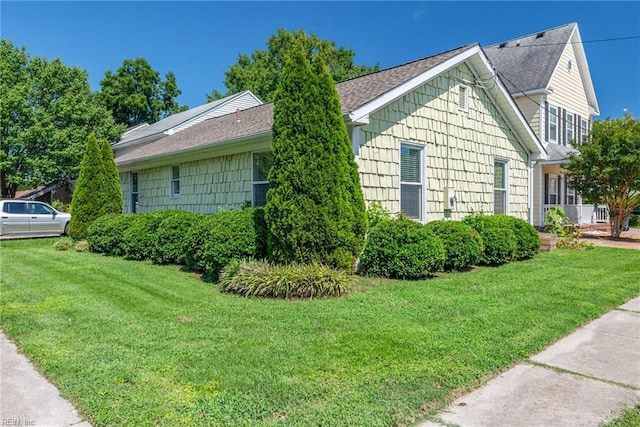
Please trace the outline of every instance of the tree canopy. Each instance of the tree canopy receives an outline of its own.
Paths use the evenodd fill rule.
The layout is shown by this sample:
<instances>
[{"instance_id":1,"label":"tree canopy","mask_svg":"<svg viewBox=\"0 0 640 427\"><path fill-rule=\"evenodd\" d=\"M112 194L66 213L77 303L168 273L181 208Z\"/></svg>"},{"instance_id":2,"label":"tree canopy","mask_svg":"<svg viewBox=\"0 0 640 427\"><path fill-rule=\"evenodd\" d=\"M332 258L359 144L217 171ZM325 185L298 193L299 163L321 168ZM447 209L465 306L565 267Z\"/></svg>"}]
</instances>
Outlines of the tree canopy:
<instances>
[{"instance_id":1,"label":"tree canopy","mask_svg":"<svg viewBox=\"0 0 640 427\"><path fill-rule=\"evenodd\" d=\"M116 125L110 113L100 103L95 93L91 92L86 71L63 64L60 59L49 60L39 57L30 57L25 48L15 47L11 41L1 39L0 44L0 185L2 197L14 197L17 189L30 188L56 181L64 182L77 177L85 143L90 132L95 132L98 137L113 141L117 139L123 127Z\"/></svg>"},{"instance_id":2,"label":"tree canopy","mask_svg":"<svg viewBox=\"0 0 640 427\"><path fill-rule=\"evenodd\" d=\"M124 60L122 66L114 73L110 70L105 73L105 77L100 81L101 91L100 96L105 106L111 111L116 122L129 126L133 126L144 122L153 123L172 114L186 110L188 106L180 106L176 99L181 92L177 85L175 75L171 72L166 73L164 81L160 77L159 72L153 69L146 59L142 58Z\"/></svg>"},{"instance_id":3,"label":"tree canopy","mask_svg":"<svg viewBox=\"0 0 640 427\"><path fill-rule=\"evenodd\" d=\"M303 30L297 30L291 33L281 28L267 40L267 50L257 50L249 56L245 54L239 54L238 61L226 70L224 83L227 90L226 94L214 90L207 98L211 101L246 90L250 90L266 103L274 100L274 96L286 57L291 53L295 46L301 47L308 60L314 54L318 54L324 61L334 81L338 82L379 70L379 66L355 65L354 60L355 54L353 50L342 47L337 47L333 41L322 39L313 34L308 34Z\"/></svg>"},{"instance_id":4,"label":"tree canopy","mask_svg":"<svg viewBox=\"0 0 640 427\"><path fill-rule=\"evenodd\" d=\"M351 270L363 247L367 224L365 206L356 165L335 85L321 55L314 55L311 64L304 49L301 47L292 51L283 68L282 79L275 95L272 151L273 162L268 175L269 186L265 214L268 230L268 256L274 261L282 263L298 262L302 263L315 262Z\"/></svg>"},{"instance_id":5,"label":"tree canopy","mask_svg":"<svg viewBox=\"0 0 640 427\"><path fill-rule=\"evenodd\" d=\"M569 162L564 165L571 182L571 186L577 190L587 202L596 204L605 203L609 209L611 230L612 236L618 237L622 230L622 222L640 203L640 121L627 114L624 118L610 119L603 121L594 122L588 140L573 144L580 154L570 156Z\"/></svg>"}]
</instances>

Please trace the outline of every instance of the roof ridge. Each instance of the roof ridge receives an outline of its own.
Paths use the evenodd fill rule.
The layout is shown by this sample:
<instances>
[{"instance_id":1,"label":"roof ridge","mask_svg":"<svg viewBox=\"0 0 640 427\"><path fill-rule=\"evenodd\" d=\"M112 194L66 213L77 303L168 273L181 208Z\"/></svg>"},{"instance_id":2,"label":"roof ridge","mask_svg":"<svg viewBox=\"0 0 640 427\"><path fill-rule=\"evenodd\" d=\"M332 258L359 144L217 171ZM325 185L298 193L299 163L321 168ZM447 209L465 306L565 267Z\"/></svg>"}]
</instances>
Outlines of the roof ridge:
<instances>
[{"instance_id":1,"label":"roof ridge","mask_svg":"<svg viewBox=\"0 0 640 427\"><path fill-rule=\"evenodd\" d=\"M538 34L558 30L562 28L573 26L577 26L577 22L573 22L566 24L557 26L552 28L544 29L525 35L523 35L506 40L503 40L493 44L486 46L485 49L491 48L499 45L505 43L507 43L534 36Z\"/></svg>"},{"instance_id":2,"label":"roof ridge","mask_svg":"<svg viewBox=\"0 0 640 427\"><path fill-rule=\"evenodd\" d=\"M379 73L384 72L402 67L431 58L443 55L461 49L465 48L469 48L476 45L479 45L479 42L472 43L463 45L442 52L417 59L383 69L367 74L350 78L336 83L336 85L351 81L357 79L367 76L370 76Z\"/></svg>"}]
</instances>

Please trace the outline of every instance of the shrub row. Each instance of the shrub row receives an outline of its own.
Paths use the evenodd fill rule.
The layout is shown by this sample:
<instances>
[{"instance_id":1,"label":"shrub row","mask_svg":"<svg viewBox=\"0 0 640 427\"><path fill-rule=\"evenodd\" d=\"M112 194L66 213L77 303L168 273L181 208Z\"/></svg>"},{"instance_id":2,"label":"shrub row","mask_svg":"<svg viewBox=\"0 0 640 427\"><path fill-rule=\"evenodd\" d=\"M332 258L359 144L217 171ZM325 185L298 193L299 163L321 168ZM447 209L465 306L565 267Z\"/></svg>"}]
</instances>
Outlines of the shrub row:
<instances>
[{"instance_id":1,"label":"shrub row","mask_svg":"<svg viewBox=\"0 0 640 427\"><path fill-rule=\"evenodd\" d=\"M266 256L266 227L264 223L264 214L262 208L250 208L239 211L222 212L214 215L205 215L176 210L157 211L140 214L128 214L106 215L97 219L89 228L87 237L90 251L137 260L149 260L157 264L170 264L186 265L194 271L208 274L215 280L224 266L233 259L252 258L261 258Z\"/></svg>"},{"instance_id":2,"label":"shrub row","mask_svg":"<svg viewBox=\"0 0 640 427\"><path fill-rule=\"evenodd\" d=\"M370 231L365 249L360 259L358 270L359 274L390 278L411 279L426 278L440 271L463 271L476 264L496 265L532 257L539 251L540 243L537 231L525 221L511 216L474 214L467 217L461 222L455 221L434 221L424 225L403 217L397 219L383 218L378 219Z\"/></svg>"}]
</instances>

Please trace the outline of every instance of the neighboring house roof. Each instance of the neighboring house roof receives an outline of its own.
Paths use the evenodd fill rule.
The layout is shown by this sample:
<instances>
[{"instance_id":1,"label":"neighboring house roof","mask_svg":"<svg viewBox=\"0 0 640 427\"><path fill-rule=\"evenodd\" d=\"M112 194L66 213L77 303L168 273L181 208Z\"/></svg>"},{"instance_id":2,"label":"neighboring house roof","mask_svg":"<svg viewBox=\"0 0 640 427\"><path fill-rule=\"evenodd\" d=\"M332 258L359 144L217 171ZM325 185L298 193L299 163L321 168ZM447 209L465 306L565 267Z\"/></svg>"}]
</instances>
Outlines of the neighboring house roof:
<instances>
[{"instance_id":1,"label":"neighboring house roof","mask_svg":"<svg viewBox=\"0 0 640 427\"><path fill-rule=\"evenodd\" d=\"M60 187L60 183L55 182L43 185L36 188L27 190L16 191L14 198L34 200L39 197Z\"/></svg>"},{"instance_id":2,"label":"neighboring house roof","mask_svg":"<svg viewBox=\"0 0 640 427\"><path fill-rule=\"evenodd\" d=\"M491 62L504 78L506 86L513 96L521 96L525 94L548 91L551 80L563 53L568 44L573 46L589 104L594 115L599 115L599 109L584 50L577 23L573 23L541 31L486 47L485 51Z\"/></svg>"},{"instance_id":3,"label":"neighboring house roof","mask_svg":"<svg viewBox=\"0 0 640 427\"><path fill-rule=\"evenodd\" d=\"M570 154L578 154L579 152L574 148L557 144L549 144L546 149L548 154L548 159L539 163L544 164L558 164L566 162Z\"/></svg>"},{"instance_id":4,"label":"neighboring house roof","mask_svg":"<svg viewBox=\"0 0 640 427\"><path fill-rule=\"evenodd\" d=\"M121 140L111 146L115 149L127 145L145 142L149 142L177 132L210 118L228 114L232 110L249 108L263 103L252 92L244 91L191 109L178 113L172 115L150 125L146 123L128 128L123 134Z\"/></svg>"},{"instance_id":5,"label":"neighboring house roof","mask_svg":"<svg viewBox=\"0 0 640 427\"><path fill-rule=\"evenodd\" d=\"M347 121L356 124L367 123L369 114L376 111L445 71L467 61L478 74L479 79L484 80L495 77L488 60L478 44L464 46L439 54L342 82L336 84L342 107L342 111ZM273 124L273 102L245 110L237 118L235 113L207 120L181 132L140 147L116 153L116 164L123 165L154 158L167 157L179 152L186 153L211 147L230 144L246 139L270 135ZM513 126L517 136L534 156L546 158L546 153L499 78L497 84L485 89L491 96Z\"/></svg>"}]
</instances>

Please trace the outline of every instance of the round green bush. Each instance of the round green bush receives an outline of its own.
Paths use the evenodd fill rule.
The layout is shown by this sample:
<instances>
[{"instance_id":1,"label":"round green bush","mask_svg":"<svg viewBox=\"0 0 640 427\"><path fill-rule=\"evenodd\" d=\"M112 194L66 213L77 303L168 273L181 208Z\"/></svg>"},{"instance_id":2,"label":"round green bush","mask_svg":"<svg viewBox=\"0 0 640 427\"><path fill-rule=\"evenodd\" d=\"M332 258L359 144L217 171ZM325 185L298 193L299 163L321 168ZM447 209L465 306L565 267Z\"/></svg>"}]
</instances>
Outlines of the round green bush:
<instances>
[{"instance_id":1,"label":"round green bush","mask_svg":"<svg viewBox=\"0 0 640 427\"><path fill-rule=\"evenodd\" d=\"M529 223L521 219L505 215L497 215L507 218L506 221L510 222L510 226L514 232L516 240L516 250L513 259L520 260L531 258L536 255L539 251L541 243L537 230Z\"/></svg>"},{"instance_id":2,"label":"round green bush","mask_svg":"<svg viewBox=\"0 0 640 427\"><path fill-rule=\"evenodd\" d=\"M388 278L419 279L429 277L434 273L443 269L445 258L445 250L442 241L423 224L402 217L394 220L383 220L379 222L371 229L366 246L358 265L358 272L362 274Z\"/></svg>"},{"instance_id":3,"label":"round green bush","mask_svg":"<svg viewBox=\"0 0 640 427\"><path fill-rule=\"evenodd\" d=\"M123 234L135 219L136 214L109 214L100 217L94 221L87 231L87 239L90 251L93 252L116 256L122 256L126 253L123 245Z\"/></svg>"},{"instance_id":4,"label":"round green bush","mask_svg":"<svg viewBox=\"0 0 640 427\"><path fill-rule=\"evenodd\" d=\"M516 236L511 222L506 215L486 215L480 213L469 216L463 219L463 223L467 224L480 233L484 247L482 263L488 265L497 265L505 263L515 259L517 244Z\"/></svg>"},{"instance_id":5,"label":"round green bush","mask_svg":"<svg viewBox=\"0 0 640 427\"><path fill-rule=\"evenodd\" d=\"M425 226L441 239L444 245L446 256L444 267L444 271L459 271L467 269L473 265L477 264L481 261L484 248L480 234L471 227L461 222L455 221L441 221L428 222Z\"/></svg>"},{"instance_id":6,"label":"round green bush","mask_svg":"<svg viewBox=\"0 0 640 427\"><path fill-rule=\"evenodd\" d=\"M220 212L214 215L206 216L195 222L189 234L188 241L188 249L186 255L187 266L193 270L210 275L212 279L216 280L220 272L231 260L238 259L262 258L266 257L266 230L262 209L249 208L239 211Z\"/></svg>"},{"instance_id":7,"label":"round green bush","mask_svg":"<svg viewBox=\"0 0 640 427\"><path fill-rule=\"evenodd\" d=\"M136 260L146 260L151 258L151 254L156 242L156 233L159 226L162 221L166 216L166 211L153 211L135 215L128 229L124 231L122 237L123 241L122 245L124 249L126 258Z\"/></svg>"},{"instance_id":8,"label":"round green bush","mask_svg":"<svg viewBox=\"0 0 640 427\"><path fill-rule=\"evenodd\" d=\"M186 264L186 254L190 240L186 238L189 234L191 229L203 215L180 210L171 210L166 212L156 231L156 239L152 249L150 258L154 264L173 264L182 265Z\"/></svg>"}]
</instances>

